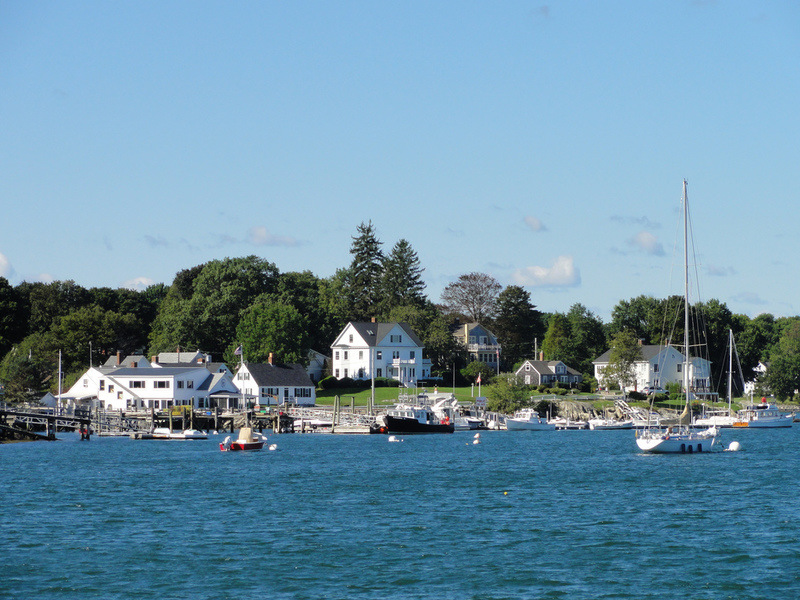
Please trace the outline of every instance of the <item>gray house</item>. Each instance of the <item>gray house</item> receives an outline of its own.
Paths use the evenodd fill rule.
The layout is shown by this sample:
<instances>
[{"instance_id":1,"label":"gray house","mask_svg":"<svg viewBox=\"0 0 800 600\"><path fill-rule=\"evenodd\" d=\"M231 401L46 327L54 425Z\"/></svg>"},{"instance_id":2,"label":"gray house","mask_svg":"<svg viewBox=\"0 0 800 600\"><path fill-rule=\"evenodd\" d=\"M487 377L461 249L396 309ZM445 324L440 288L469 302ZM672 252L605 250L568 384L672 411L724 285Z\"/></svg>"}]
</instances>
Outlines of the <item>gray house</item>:
<instances>
[{"instance_id":1,"label":"gray house","mask_svg":"<svg viewBox=\"0 0 800 600\"><path fill-rule=\"evenodd\" d=\"M561 361L527 360L514 372L516 376L522 378L523 383L527 385L535 385L560 383L572 386L582 381L582 374L571 368Z\"/></svg>"}]
</instances>

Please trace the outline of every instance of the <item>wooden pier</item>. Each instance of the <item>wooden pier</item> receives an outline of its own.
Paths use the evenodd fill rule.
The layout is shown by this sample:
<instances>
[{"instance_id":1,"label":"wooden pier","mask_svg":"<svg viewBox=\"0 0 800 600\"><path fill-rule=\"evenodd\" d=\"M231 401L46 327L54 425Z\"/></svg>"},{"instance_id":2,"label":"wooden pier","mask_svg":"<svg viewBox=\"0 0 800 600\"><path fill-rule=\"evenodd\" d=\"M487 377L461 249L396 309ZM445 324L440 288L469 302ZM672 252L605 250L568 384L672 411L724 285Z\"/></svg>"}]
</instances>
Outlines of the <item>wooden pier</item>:
<instances>
[{"instance_id":1,"label":"wooden pier","mask_svg":"<svg viewBox=\"0 0 800 600\"><path fill-rule=\"evenodd\" d=\"M60 413L55 409L46 409L36 410L28 408L17 408L5 403L0 403L0 441L39 440L55 441L57 431L86 431L87 437L91 429L91 419L88 414L83 413L71 414Z\"/></svg>"}]
</instances>

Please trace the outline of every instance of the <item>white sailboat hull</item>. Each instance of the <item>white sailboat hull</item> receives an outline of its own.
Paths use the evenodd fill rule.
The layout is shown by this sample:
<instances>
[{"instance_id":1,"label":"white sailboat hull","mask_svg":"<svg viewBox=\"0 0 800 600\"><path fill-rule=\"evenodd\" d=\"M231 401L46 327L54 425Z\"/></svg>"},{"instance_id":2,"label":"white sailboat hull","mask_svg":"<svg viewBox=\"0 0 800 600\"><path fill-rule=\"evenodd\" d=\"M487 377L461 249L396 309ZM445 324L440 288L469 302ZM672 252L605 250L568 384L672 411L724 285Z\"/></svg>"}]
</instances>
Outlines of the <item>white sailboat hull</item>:
<instances>
[{"instance_id":1,"label":"white sailboat hull","mask_svg":"<svg viewBox=\"0 0 800 600\"><path fill-rule=\"evenodd\" d=\"M637 435L636 442L640 450L651 453L690 453L715 451L719 449L716 445L718 430L713 427L701 432L683 432L675 433L664 431L646 431Z\"/></svg>"}]
</instances>

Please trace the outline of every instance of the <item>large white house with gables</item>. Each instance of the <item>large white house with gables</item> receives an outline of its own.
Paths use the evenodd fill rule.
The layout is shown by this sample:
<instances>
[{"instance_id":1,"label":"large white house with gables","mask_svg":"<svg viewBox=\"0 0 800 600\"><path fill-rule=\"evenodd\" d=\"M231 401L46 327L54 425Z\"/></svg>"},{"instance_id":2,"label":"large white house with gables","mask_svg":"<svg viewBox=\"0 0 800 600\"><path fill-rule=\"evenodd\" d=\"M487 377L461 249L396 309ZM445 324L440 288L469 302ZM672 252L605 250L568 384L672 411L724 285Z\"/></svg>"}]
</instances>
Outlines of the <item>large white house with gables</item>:
<instances>
[{"instance_id":1,"label":"large white house with gables","mask_svg":"<svg viewBox=\"0 0 800 600\"><path fill-rule=\"evenodd\" d=\"M399 380L404 386L413 386L420 380L430 378L431 363L429 359L423 359L423 344L407 323L382 323L373 321L371 322L349 322L331 346L332 352L332 375L339 379L346 377L354 379L389 378Z\"/></svg>"},{"instance_id":2,"label":"large white house with gables","mask_svg":"<svg viewBox=\"0 0 800 600\"><path fill-rule=\"evenodd\" d=\"M684 355L672 346L652 345L641 345L642 359L634 363L634 384L625 391L640 391L646 387L664 388L667 384L683 382ZM710 392L710 381L711 365L710 361L699 357L692 357L689 366L689 374L690 386L694 392L700 394ZM593 361L595 377L601 387L614 388L618 386L617 382L605 381L603 370L610 364L610 349Z\"/></svg>"},{"instance_id":3,"label":"large white house with gables","mask_svg":"<svg viewBox=\"0 0 800 600\"><path fill-rule=\"evenodd\" d=\"M158 368L134 366L122 366L117 368L101 367L91 367L63 396L78 404L89 404L111 410L165 409L174 406L186 405L196 408L229 408L236 405L239 393L229 373L221 372L213 373L203 366L169 367Z\"/></svg>"}]
</instances>

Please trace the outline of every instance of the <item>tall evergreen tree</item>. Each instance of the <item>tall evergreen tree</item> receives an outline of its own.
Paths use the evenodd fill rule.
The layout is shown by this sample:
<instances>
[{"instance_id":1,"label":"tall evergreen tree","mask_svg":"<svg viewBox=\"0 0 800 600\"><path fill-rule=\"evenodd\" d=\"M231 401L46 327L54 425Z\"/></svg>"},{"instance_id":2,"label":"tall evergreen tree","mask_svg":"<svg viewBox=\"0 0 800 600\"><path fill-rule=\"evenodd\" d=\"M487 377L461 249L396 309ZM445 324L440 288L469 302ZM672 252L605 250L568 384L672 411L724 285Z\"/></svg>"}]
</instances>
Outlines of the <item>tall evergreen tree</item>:
<instances>
[{"instance_id":1,"label":"tall evergreen tree","mask_svg":"<svg viewBox=\"0 0 800 600\"><path fill-rule=\"evenodd\" d=\"M384 314L398 306L423 306L425 302L424 290L426 285L422 280L422 273L424 269L421 265L417 254L407 240L401 239L394 246L389 256L385 258L382 280L382 301L384 305Z\"/></svg>"},{"instance_id":2,"label":"tall evergreen tree","mask_svg":"<svg viewBox=\"0 0 800 600\"><path fill-rule=\"evenodd\" d=\"M535 342L536 337L541 339L543 331L540 313L531 302L530 294L520 286L511 285L505 288L497 297L496 310L496 315L493 329L502 347L503 359L506 365L510 366L527 357L533 357Z\"/></svg>"},{"instance_id":3,"label":"tall evergreen tree","mask_svg":"<svg viewBox=\"0 0 800 600\"><path fill-rule=\"evenodd\" d=\"M357 321L366 320L373 316L380 310L379 302L380 298L382 277L384 270L384 257L381 247L382 243L378 239L373 225L371 221L367 223L362 222L357 229L358 235L354 237L350 252L353 257L348 273L347 290L351 305L351 318Z\"/></svg>"}]
</instances>

